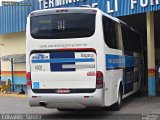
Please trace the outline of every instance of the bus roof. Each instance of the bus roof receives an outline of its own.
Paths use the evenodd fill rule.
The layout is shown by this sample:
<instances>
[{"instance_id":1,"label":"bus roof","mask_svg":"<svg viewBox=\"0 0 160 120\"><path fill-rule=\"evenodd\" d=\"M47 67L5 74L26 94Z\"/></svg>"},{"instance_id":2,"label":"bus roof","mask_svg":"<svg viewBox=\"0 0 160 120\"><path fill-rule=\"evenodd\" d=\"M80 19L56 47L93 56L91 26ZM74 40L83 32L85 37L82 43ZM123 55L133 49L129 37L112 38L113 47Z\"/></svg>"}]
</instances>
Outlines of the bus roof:
<instances>
[{"instance_id":1,"label":"bus roof","mask_svg":"<svg viewBox=\"0 0 160 120\"><path fill-rule=\"evenodd\" d=\"M95 14L97 10L98 11L102 13L102 14L116 22L135 32L137 32L139 35L139 32L133 28L128 25L126 25L128 24L115 17L113 17L105 13L99 9L98 8L84 7L67 7L65 8L55 8L45 9L32 11L29 16L30 17L43 15L52 14L67 13L82 13L80 12L84 13L88 13Z\"/></svg>"},{"instance_id":2,"label":"bus roof","mask_svg":"<svg viewBox=\"0 0 160 120\"><path fill-rule=\"evenodd\" d=\"M85 13L92 13L96 14L94 13L100 9L95 8L81 7L69 7L67 8L52 8L48 9L38 10L31 12L30 17L35 16L44 15L48 14L52 14L67 13L82 13L80 12Z\"/></svg>"}]
</instances>

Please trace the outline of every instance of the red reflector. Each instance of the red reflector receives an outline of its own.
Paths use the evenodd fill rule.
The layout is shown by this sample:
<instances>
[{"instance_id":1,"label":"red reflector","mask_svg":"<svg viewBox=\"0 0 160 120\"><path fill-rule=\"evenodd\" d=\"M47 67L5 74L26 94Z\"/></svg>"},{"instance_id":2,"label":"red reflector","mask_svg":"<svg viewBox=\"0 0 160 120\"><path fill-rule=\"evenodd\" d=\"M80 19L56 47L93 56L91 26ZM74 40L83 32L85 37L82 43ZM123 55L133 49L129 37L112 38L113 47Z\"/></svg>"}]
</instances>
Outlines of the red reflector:
<instances>
[{"instance_id":1,"label":"red reflector","mask_svg":"<svg viewBox=\"0 0 160 120\"><path fill-rule=\"evenodd\" d=\"M41 98L41 96L32 96L32 98Z\"/></svg>"},{"instance_id":2,"label":"red reflector","mask_svg":"<svg viewBox=\"0 0 160 120\"><path fill-rule=\"evenodd\" d=\"M96 73L94 72L87 72L87 76L96 76Z\"/></svg>"},{"instance_id":3,"label":"red reflector","mask_svg":"<svg viewBox=\"0 0 160 120\"><path fill-rule=\"evenodd\" d=\"M55 92L62 94L70 93L70 90L68 89L59 89Z\"/></svg>"},{"instance_id":4,"label":"red reflector","mask_svg":"<svg viewBox=\"0 0 160 120\"><path fill-rule=\"evenodd\" d=\"M37 96L32 96L32 98L37 98Z\"/></svg>"},{"instance_id":5,"label":"red reflector","mask_svg":"<svg viewBox=\"0 0 160 120\"><path fill-rule=\"evenodd\" d=\"M89 98L89 96L84 96L84 98Z\"/></svg>"}]
</instances>

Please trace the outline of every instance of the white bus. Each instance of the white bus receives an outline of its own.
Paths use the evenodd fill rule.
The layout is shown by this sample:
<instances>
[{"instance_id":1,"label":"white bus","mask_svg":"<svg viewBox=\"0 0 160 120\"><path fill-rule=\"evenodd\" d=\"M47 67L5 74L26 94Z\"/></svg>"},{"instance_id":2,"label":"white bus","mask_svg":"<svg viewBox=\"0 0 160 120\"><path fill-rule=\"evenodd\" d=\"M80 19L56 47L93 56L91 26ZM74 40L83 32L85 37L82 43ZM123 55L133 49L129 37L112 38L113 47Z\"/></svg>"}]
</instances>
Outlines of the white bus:
<instances>
[{"instance_id":1,"label":"white bus","mask_svg":"<svg viewBox=\"0 0 160 120\"><path fill-rule=\"evenodd\" d=\"M119 110L123 99L139 90L142 77L142 66L143 66L141 38L140 34L123 22L116 18L110 16L95 8L82 8L58 8L34 11L29 15L27 19L26 42L26 64L28 93L30 106L42 106L48 108L57 108L58 110L75 109L80 109L92 107L104 107L114 105L115 110Z\"/></svg>"}]
</instances>

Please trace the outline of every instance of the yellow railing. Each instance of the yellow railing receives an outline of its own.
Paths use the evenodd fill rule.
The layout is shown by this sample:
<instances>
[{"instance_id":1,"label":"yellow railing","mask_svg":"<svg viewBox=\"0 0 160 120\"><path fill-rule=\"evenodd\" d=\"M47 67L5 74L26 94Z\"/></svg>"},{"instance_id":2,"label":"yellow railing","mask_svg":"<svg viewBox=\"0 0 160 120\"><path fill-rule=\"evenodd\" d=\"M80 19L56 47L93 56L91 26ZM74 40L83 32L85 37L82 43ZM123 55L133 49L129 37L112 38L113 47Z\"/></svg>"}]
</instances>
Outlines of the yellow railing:
<instances>
[{"instance_id":1,"label":"yellow railing","mask_svg":"<svg viewBox=\"0 0 160 120\"><path fill-rule=\"evenodd\" d=\"M0 90L1 92L6 91L8 91L9 93L10 89L10 80L5 81L6 84L2 85L0 80Z\"/></svg>"}]
</instances>

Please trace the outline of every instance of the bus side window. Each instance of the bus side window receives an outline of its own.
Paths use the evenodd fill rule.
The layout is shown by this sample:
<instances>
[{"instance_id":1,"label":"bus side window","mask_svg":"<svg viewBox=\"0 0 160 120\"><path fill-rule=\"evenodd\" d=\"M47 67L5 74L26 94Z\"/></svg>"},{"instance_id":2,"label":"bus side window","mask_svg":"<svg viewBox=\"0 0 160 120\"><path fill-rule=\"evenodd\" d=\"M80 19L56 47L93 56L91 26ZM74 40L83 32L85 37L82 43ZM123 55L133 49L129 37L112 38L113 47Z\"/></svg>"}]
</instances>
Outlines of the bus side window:
<instances>
[{"instance_id":1,"label":"bus side window","mask_svg":"<svg viewBox=\"0 0 160 120\"><path fill-rule=\"evenodd\" d=\"M107 46L111 48L117 49L118 48L117 45L117 40L115 28L116 26L115 27L116 23L115 22L108 18L104 16L103 17L103 27L104 39Z\"/></svg>"},{"instance_id":2,"label":"bus side window","mask_svg":"<svg viewBox=\"0 0 160 120\"><path fill-rule=\"evenodd\" d=\"M123 40L124 48L126 51L137 52L138 52L142 51L141 42L141 36L137 33L133 31L132 31L129 29L122 26L122 36Z\"/></svg>"}]
</instances>

